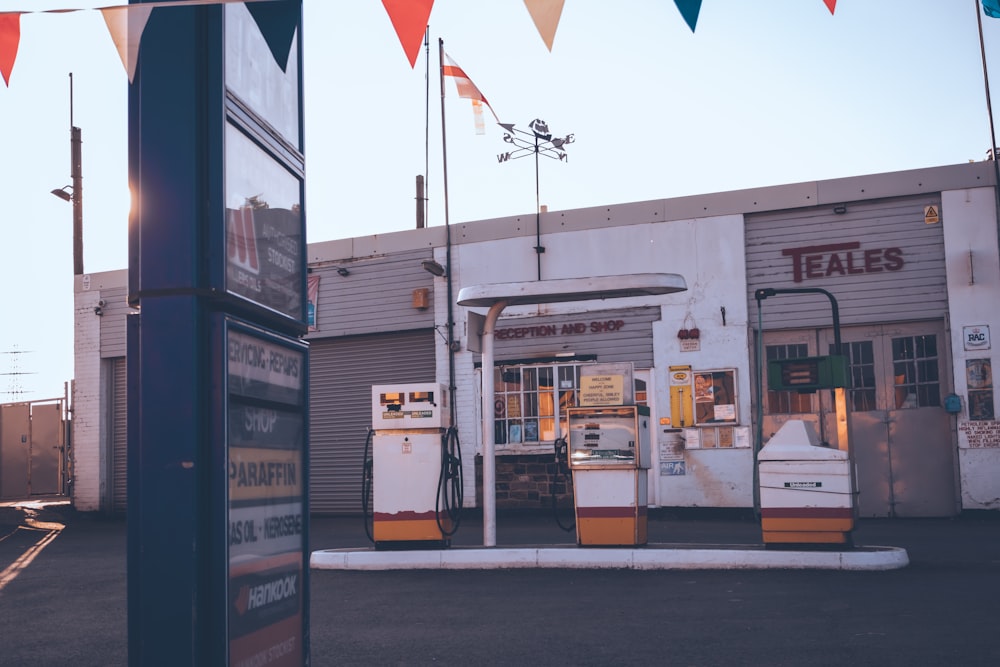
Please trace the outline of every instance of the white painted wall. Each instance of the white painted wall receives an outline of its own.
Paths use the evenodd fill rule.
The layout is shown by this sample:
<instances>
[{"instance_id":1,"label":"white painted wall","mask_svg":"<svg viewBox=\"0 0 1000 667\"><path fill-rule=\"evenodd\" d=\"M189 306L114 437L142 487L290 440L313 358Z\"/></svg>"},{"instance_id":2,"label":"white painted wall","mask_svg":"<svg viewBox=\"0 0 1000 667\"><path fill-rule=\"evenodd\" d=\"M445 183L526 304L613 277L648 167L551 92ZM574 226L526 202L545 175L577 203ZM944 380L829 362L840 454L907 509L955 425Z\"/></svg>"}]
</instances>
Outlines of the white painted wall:
<instances>
[{"instance_id":1,"label":"white painted wall","mask_svg":"<svg viewBox=\"0 0 1000 667\"><path fill-rule=\"evenodd\" d=\"M663 413L652 415L654 427L669 409L668 366L690 365L697 370L735 368L737 372L739 424L751 425L751 402L743 218L740 214L543 234L542 278L547 279L662 272L682 274L688 284L687 292L662 296L506 308L501 318L585 312L589 310L661 305L661 320L653 324L654 360L653 379L653 405ZM686 476L650 475L654 486L652 497L665 506L748 507L753 505L753 461L751 449L686 451ZM471 285L535 280L537 276L534 235L516 238L458 245L452 250L458 288ZM701 350L681 353L677 330L695 327L701 330ZM465 329L468 310L460 307L454 312L461 331ZM441 297L444 289L438 287L435 297ZM656 433L651 433L656 450ZM726 312L723 326L722 307Z\"/></svg>"},{"instance_id":2,"label":"white painted wall","mask_svg":"<svg viewBox=\"0 0 1000 667\"><path fill-rule=\"evenodd\" d=\"M991 424L992 436L970 438L965 430L970 426L966 374L966 359L991 359L993 367L994 414L1000 416L1000 382L996 374L1000 359L997 351L1000 346L1000 256L998 252L998 235L996 201L993 188L977 188L942 192L941 215L944 233L955 391L962 397L962 411L958 416L958 456L962 509L1000 509L1000 422L979 422L975 425ZM963 326L988 325L991 335L991 350L965 350Z\"/></svg>"},{"instance_id":3,"label":"white painted wall","mask_svg":"<svg viewBox=\"0 0 1000 667\"><path fill-rule=\"evenodd\" d=\"M76 276L74 288L74 326L75 330L74 377L72 396L72 476L71 499L77 511L98 511L102 509L101 501L106 495L109 451L107 453L108 427L106 420L106 379L101 376L104 368L100 354L100 330L101 318L95 316L94 310L101 298L101 289L124 286L127 275L125 270Z\"/></svg>"}]
</instances>

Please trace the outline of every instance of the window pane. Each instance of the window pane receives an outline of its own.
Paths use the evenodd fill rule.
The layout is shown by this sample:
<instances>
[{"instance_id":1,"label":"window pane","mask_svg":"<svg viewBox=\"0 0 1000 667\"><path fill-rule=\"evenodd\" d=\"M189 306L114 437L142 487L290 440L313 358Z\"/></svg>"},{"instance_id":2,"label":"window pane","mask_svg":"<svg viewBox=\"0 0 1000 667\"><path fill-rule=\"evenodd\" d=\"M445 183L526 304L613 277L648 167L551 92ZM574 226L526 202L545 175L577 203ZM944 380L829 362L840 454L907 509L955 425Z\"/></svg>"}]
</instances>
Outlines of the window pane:
<instances>
[{"instance_id":1,"label":"window pane","mask_svg":"<svg viewBox=\"0 0 1000 667\"><path fill-rule=\"evenodd\" d=\"M918 363L918 381L923 382L933 382L938 380L938 365L936 359L934 360L923 360Z\"/></svg>"},{"instance_id":2,"label":"window pane","mask_svg":"<svg viewBox=\"0 0 1000 667\"><path fill-rule=\"evenodd\" d=\"M226 84L230 91L278 132L291 144L301 150L299 135L298 35L277 35L285 27L277 23L263 25L264 29L274 32L272 43L284 47L289 45L287 39L291 38L287 62L277 62L276 57L284 56L283 52L273 52L257 23L244 4L228 4L225 8L225 29L226 49L225 68Z\"/></svg>"},{"instance_id":3,"label":"window pane","mask_svg":"<svg viewBox=\"0 0 1000 667\"><path fill-rule=\"evenodd\" d=\"M872 341L858 341L849 343L843 348L848 358L848 366L851 378L851 385L849 392L852 409L856 411L872 411L876 409L876 377L874 365L874 345Z\"/></svg>"},{"instance_id":4,"label":"window pane","mask_svg":"<svg viewBox=\"0 0 1000 667\"><path fill-rule=\"evenodd\" d=\"M779 391L767 389L766 409L768 414L795 414L808 413L812 411L812 404L811 395L790 391ZM808 346L804 344L791 344L789 345L781 345L765 346L765 357L768 361L808 357Z\"/></svg>"},{"instance_id":5,"label":"window pane","mask_svg":"<svg viewBox=\"0 0 1000 667\"><path fill-rule=\"evenodd\" d=\"M523 368L522 373L523 391L536 391L538 387L537 382L537 378L538 368Z\"/></svg>"},{"instance_id":6,"label":"window pane","mask_svg":"<svg viewBox=\"0 0 1000 667\"><path fill-rule=\"evenodd\" d=\"M553 369L550 367L542 367L538 369L538 378L539 388L549 390L553 389Z\"/></svg>"},{"instance_id":7,"label":"window pane","mask_svg":"<svg viewBox=\"0 0 1000 667\"><path fill-rule=\"evenodd\" d=\"M534 417L538 416L538 407L539 397L537 393L530 393L525 391L523 398L523 413L525 417Z\"/></svg>"},{"instance_id":8,"label":"window pane","mask_svg":"<svg viewBox=\"0 0 1000 667\"><path fill-rule=\"evenodd\" d=\"M304 228L301 209L301 182L233 125L227 123L225 130L225 161L226 253L226 290L301 321L303 313L303 271L302 260Z\"/></svg>"},{"instance_id":9,"label":"window pane","mask_svg":"<svg viewBox=\"0 0 1000 667\"><path fill-rule=\"evenodd\" d=\"M922 336L893 338L892 343L894 361L893 367L895 386L895 408L906 409L921 407L941 406L939 375L939 360L937 356L937 343L935 334Z\"/></svg>"},{"instance_id":10,"label":"window pane","mask_svg":"<svg viewBox=\"0 0 1000 667\"><path fill-rule=\"evenodd\" d=\"M523 436L526 443L539 442L539 423L537 419L526 419L524 422L524 431Z\"/></svg>"},{"instance_id":11,"label":"window pane","mask_svg":"<svg viewBox=\"0 0 1000 667\"><path fill-rule=\"evenodd\" d=\"M508 424L509 443L519 443L523 442L523 424L521 420L510 420Z\"/></svg>"}]
</instances>

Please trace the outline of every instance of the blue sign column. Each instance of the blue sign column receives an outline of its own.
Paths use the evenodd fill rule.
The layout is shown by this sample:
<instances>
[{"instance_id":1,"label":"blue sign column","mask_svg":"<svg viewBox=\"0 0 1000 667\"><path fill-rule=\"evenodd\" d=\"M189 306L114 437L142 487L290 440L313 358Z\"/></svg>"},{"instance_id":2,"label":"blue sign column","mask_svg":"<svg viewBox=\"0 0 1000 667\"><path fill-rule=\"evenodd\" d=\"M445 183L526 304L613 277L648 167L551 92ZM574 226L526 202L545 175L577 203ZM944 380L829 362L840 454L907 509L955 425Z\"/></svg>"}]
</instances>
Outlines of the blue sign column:
<instances>
[{"instance_id":1,"label":"blue sign column","mask_svg":"<svg viewBox=\"0 0 1000 667\"><path fill-rule=\"evenodd\" d=\"M159 7L150 14L143 36L136 75L129 92L129 177L134 201L129 230L129 301L140 310L128 324L128 597L129 663L135 665L304 665L309 663L308 571L308 346L300 340L306 331L304 172L301 78L301 0Z\"/></svg>"}]
</instances>

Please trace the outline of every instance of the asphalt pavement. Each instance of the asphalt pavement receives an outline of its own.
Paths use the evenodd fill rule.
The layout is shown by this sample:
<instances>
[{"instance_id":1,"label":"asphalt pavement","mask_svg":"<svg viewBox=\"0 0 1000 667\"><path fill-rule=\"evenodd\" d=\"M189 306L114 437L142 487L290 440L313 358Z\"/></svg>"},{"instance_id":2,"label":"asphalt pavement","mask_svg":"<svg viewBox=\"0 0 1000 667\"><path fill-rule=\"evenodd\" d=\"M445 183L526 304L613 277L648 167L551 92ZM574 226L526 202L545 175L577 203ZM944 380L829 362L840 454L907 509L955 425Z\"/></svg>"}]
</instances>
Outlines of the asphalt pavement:
<instances>
[{"instance_id":1,"label":"asphalt pavement","mask_svg":"<svg viewBox=\"0 0 1000 667\"><path fill-rule=\"evenodd\" d=\"M895 546L907 550L909 565L889 571L769 570L497 569L487 570L311 571L310 640L312 665L667 665L700 666L769 665L1000 666L1000 513L975 514L949 519L862 520L854 532L855 544ZM0 505L0 665L127 665L125 521L75 513L68 504ZM747 513L659 511L650 516L649 540L656 543L760 545L760 526ZM560 545L573 549L575 534L561 531L549 513L502 514L497 518L497 545ZM310 550L370 547L360 517L313 517ZM470 512L452 542L457 547L482 545L482 522Z\"/></svg>"}]
</instances>

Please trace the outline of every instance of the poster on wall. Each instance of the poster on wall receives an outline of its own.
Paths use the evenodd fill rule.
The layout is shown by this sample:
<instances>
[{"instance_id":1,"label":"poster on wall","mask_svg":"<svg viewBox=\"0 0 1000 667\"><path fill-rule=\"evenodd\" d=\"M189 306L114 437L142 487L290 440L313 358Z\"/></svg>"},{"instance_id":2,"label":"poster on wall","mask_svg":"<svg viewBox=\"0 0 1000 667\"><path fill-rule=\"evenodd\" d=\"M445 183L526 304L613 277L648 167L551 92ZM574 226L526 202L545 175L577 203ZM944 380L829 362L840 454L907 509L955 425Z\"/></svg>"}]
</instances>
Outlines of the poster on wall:
<instances>
[{"instance_id":1,"label":"poster on wall","mask_svg":"<svg viewBox=\"0 0 1000 667\"><path fill-rule=\"evenodd\" d=\"M966 359L966 377L968 396L969 419L973 421L985 421L995 419L994 400L994 392L992 378L991 359Z\"/></svg>"},{"instance_id":2,"label":"poster on wall","mask_svg":"<svg viewBox=\"0 0 1000 667\"><path fill-rule=\"evenodd\" d=\"M738 421L737 417L735 389L735 370L723 370L719 371L694 371L694 386L695 418L697 424L727 422L734 423Z\"/></svg>"},{"instance_id":3,"label":"poster on wall","mask_svg":"<svg viewBox=\"0 0 1000 667\"><path fill-rule=\"evenodd\" d=\"M311 274L307 276L307 326L309 332L318 331L318 301L320 276Z\"/></svg>"}]
</instances>

